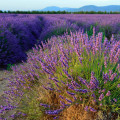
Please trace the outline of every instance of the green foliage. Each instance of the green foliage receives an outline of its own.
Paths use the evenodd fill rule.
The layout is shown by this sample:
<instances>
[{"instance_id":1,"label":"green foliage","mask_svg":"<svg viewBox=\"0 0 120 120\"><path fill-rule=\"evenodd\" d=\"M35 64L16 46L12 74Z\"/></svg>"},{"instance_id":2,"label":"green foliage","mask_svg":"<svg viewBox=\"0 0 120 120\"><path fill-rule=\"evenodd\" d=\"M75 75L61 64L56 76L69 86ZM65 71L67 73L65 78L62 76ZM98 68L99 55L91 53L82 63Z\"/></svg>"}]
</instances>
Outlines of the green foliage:
<instances>
[{"instance_id":1,"label":"green foliage","mask_svg":"<svg viewBox=\"0 0 120 120\"><path fill-rule=\"evenodd\" d=\"M62 27L55 29L53 31L46 33L48 34L44 37L44 41L48 39L49 37L49 39L53 36L57 36L62 35L66 32L66 28L65 27ZM71 28L68 28L67 31L69 35L70 33L70 31L76 31Z\"/></svg>"},{"instance_id":2,"label":"green foliage","mask_svg":"<svg viewBox=\"0 0 120 120\"><path fill-rule=\"evenodd\" d=\"M86 29L86 31L89 37L92 36L93 32L93 25L91 25L89 30Z\"/></svg>"},{"instance_id":3,"label":"green foliage","mask_svg":"<svg viewBox=\"0 0 120 120\"><path fill-rule=\"evenodd\" d=\"M25 94L24 94L22 99L19 104L19 106L16 110L26 115L24 116L19 116L19 119L32 120L39 120L43 119L44 112L42 112L46 109L44 107L40 106L40 101L36 99L40 97L40 95L39 97L37 93L40 91L36 91L35 86L32 90L32 92L28 90L24 90Z\"/></svg>"},{"instance_id":4,"label":"green foliage","mask_svg":"<svg viewBox=\"0 0 120 120\"><path fill-rule=\"evenodd\" d=\"M109 41L112 35L112 27L108 25L105 26L100 26L99 28L99 32L103 32L103 36L105 39L105 35Z\"/></svg>"},{"instance_id":5,"label":"green foliage","mask_svg":"<svg viewBox=\"0 0 120 120\"><path fill-rule=\"evenodd\" d=\"M1 11L0 9L0 13L3 13L2 9Z\"/></svg>"},{"instance_id":6,"label":"green foliage","mask_svg":"<svg viewBox=\"0 0 120 120\"><path fill-rule=\"evenodd\" d=\"M107 35L106 37L106 33L108 33L107 29L108 31L109 25L107 28L103 26L100 26L98 31L96 31L95 35L99 33L100 32L102 32L103 36L102 37L102 44L104 41L105 37L109 38L109 40L111 36L112 35L108 34ZM89 37L92 36L93 32L93 27L95 27L96 28L98 24L97 21L95 24L90 26L89 31L86 27L86 31Z\"/></svg>"},{"instance_id":7,"label":"green foliage","mask_svg":"<svg viewBox=\"0 0 120 120\"><path fill-rule=\"evenodd\" d=\"M7 69L8 71L12 71L11 67L16 65L14 64L7 64Z\"/></svg>"},{"instance_id":8,"label":"green foliage","mask_svg":"<svg viewBox=\"0 0 120 120\"><path fill-rule=\"evenodd\" d=\"M7 11L4 11L0 10L0 13L7 13L12 14L10 13L19 14L120 14L120 12L115 12L109 11L111 12L101 11L96 12L94 11L82 11L74 12L60 11L18 11L20 10L14 11L9 11L11 10Z\"/></svg>"},{"instance_id":9,"label":"green foliage","mask_svg":"<svg viewBox=\"0 0 120 120\"><path fill-rule=\"evenodd\" d=\"M107 84L104 84L103 73L109 73L109 69L113 71L113 73L117 73L117 77L120 74L116 68L118 64L110 63L110 61L107 61L107 68L105 67L104 62L104 51L97 51L95 55L90 51L89 50L89 55L86 48L82 46L82 44L80 40L77 44L79 44L82 50L80 57L81 57L82 61L80 64L79 57L75 51L69 53L68 68L64 66L62 68L61 63L62 62L58 62L60 59L60 54L64 54L62 52L57 45L55 46L54 46L58 52L57 56L54 50L52 54L52 55L56 55L57 59L57 64L55 67L54 77L56 77L58 81L62 80L66 83L70 83L72 81L67 76L63 70L65 68L68 73L81 87L80 89L90 89L84 85L79 82L78 77L79 76L84 79L89 83L91 79L91 72L93 71L95 74L95 78L99 81L99 85L100 89L95 89L95 91L89 92L86 94L81 93L77 92L76 94L78 98L82 96L83 100L81 101L77 99L77 100L73 102L73 104L77 103L81 104L81 102L85 108L85 105L90 106L91 106L91 101L94 99L91 97L92 93L95 93L97 103L95 107L101 110L106 111L110 110L112 112L116 112L120 113L120 109L119 107L120 103L120 99L119 97L120 93L120 89L116 87L119 82L120 82L120 78L115 77L113 81L108 81ZM38 120L43 118L44 116L44 110L46 110L42 107L40 107L40 102L41 102L39 98L39 90L34 88L36 87L34 86L39 87L41 84L36 85L34 81L36 80L34 79L32 82L30 81L32 85L31 89L27 90L22 88L22 90L25 93L23 97L20 102L19 106L17 110L27 114L26 118L24 119L29 120ZM32 61L28 61L32 67L31 66L32 70L27 72L34 72L34 74L31 73L32 77L30 77L30 79L34 77L35 78L35 73L45 80L48 80L49 76L49 74L42 72L41 68L38 69L38 70L33 67L35 65L38 67L41 67L41 63L37 61L33 61L34 60L37 58L32 53ZM52 31L52 32L47 35L45 39L49 38L54 35L57 36L62 34L67 30L64 28L59 28ZM62 45L64 51L66 48L70 49L68 51L73 48L73 50L76 46L72 45L70 41L69 41ZM67 88L63 89L63 85L60 81L57 85L62 86L61 89L62 93L60 94L64 96L62 97L70 97L65 93ZM98 100L101 93L97 92L101 89L105 89L104 96L105 96L103 100L101 101ZM91 37L93 33L93 25L91 25L89 31L87 31L89 37ZM105 29L103 28L99 28L100 32L103 32L103 37L102 42L104 42L105 34ZM43 51L44 53L43 52L44 57L47 53L49 58L51 55L49 50ZM49 62L47 63L45 58L41 57L42 60L45 61L45 65L49 70L48 66ZM51 80L52 88L56 88L56 87L55 83ZM106 96L106 94L110 89L111 93L111 96ZM115 97L117 100L117 102L112 104L111 102ZM28 86L30 85L29 82L29 78L28 80L26 79L25 81ZM70 29L68 29L68 34L70 33ZM102 107L100 107L100 102L102 105ZM38 56L40 56L39 53L38 51ZM109 59L109 54L107 56ZM35 50L35 54L37 53ZM8 66L12 66L10 65L8 64ZM97 25L97 24L98 23L94 24ZM61 40L65 41L62 39L61 39ZM27 69L28 68L24 69L27 70Z\"/></svg>"}]
</instances>

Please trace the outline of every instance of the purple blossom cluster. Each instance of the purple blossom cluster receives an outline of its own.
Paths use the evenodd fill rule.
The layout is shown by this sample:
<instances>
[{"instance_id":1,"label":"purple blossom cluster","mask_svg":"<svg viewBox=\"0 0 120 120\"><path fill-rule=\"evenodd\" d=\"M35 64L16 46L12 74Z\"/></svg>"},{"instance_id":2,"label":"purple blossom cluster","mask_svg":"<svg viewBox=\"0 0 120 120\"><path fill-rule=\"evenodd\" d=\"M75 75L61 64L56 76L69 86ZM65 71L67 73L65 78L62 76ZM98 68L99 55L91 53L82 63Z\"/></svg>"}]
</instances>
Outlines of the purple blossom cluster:
<instances>
[{"instance_id":1,"label":"purple blossom cluster","mask_svg":"<svg viewBox=\"0 0 120 120\"><path fill-rule=\"evenodd\" d=\"M90 25L92 24L99 23L99 25L98 26L102 24L103 25L112 25L113 31L120 31L120 30L115 30L118 29L117 24L119 21L118 16L112 16L110 20L109 17L111 16L107 15L97 15L99 17L96 17L96 15L87 15L88 16L82 15L72 15L75 17L71 17L71 15L31 15L25 14L26 15L18 14L20 15L10 14L0 14L0 32L1 30L0 35L2 37L2 41L4 41L7 39L6 43L0 45L1 46L0 51L0 65L6 66L8 64L12 64L14 63L21 62L21 60L25 61L27 57L27 54L26 56L25 52L35 46L35 44L41 44L42 46L42 41L45 42L44 40L51 37L53 34L54 36L54 32L57 31L57 33L61 32L62 35L66 30L67 29L78 30L81 28L85 29L89 29ZM94 45L93 49L93 53L98 50L100 44L98 43L100 42L99 38L101 38L102 34L100 32L96 38L96 42ZM120 50L118 50L113 59L113 56L111 52L111 58L109 59L113 60L114 59L114 62L117 62L119 58ZM76 53L79 54L78 47ZM106 61L104 62L105 66L107 65ZM82 63L81 59L82 59L81 56L79 59ZM65 65L65 64L62 60L62 64ZM103 43L106 45L106 43L109 44L107 42ZM106 19L102 19L105 17L106 17ZM116 21L116 25L115 22L112 21ZM88 37L87 34L86 37ZM85 50L88 51L88 49ZM63 32L60 31L62 31L63 29ZM15 49L17 50L12 50ZM89 17L89 21L88 19Z\"/></svg>"},{"instance_id":2,"label":"purple blossom cluster","mask_svg":"<svg viewBox=\"0 0 120 120\"><path fill-rule=\"evenodd\" d=\"M66 63L67 65L63 65L62 68L62 70L64 74L68 80L71 80L71 83L67 82L67 84L61 80L61 85L62 84L67 86L69 90L72 90L72 92L68 91L66 91L68 95L70 95L74 100L73 102L72 100L65 98L66 97L60 95L59 97L63 100L67 100L65 101L69 103L68 104L64 104L66 103L62 101L59 103L62 105L61 108L66 108L66 107L71 105L71 103L75 102L78 98L76 97L76 93L87 94L91 92L93 93L95 90L99 90L100 88L99 84L100 86L99 80L96 79L95 74L92 70L91 73L91 77L90 82L84 79L79 76L78 79L81 83L81 84L85 85L87 89L82 89L80 84L77 83L79 82L74 81L74 80L73 76L69 73L68 73L67 69L68 69L69 65L69 61L71 58L67 55L71 55L74 51L79 58L81 54L82 55L83 50L77 45L80 43L84 46L86 46L86 49L89 50L88 56L89 54L90 56L90 50L93 54L94 55L96 55L97 51L97 50L101 50L99 56L100 55L104 52L104 46L109 48L110 49L109 47L110 45L112 50L114 46L115 45L109 44L109 46L105 46L105 44L101 42L101 37L97 38L97 36L93 41L93 35L88 42L85 41L84 43L83 39L86 40L85 36L87 35L85 34L84 34L79 31L80 32L76 32L76 34L72 33L71 32L71 36L68 35L66 36L67 38L64 37L64 39L71 37L72 43L70 40L70 44L74 47L78 49L77 50L67 46L68 50L65 50L63 47L64 45L62 41L57 41L56 45L55 43L56 37L54 37L51 39L52 40L47 42L55 45L50 48L46 47L49 49L49 58L48 57L44 57L44 62L46 65L41 64L42 69L44 65L44 68L50 71L52 71L52 67L50 67L48 68L49 65L53 63L51 54L52 56L54 53L55 57L54 56L55 60L57 57L58 61L56 59L56 63L52 64L54 65L58 65L61 61L60 57L61 58L66 61L67 61ZM105 95L105 88L101 90L99 96L94 94L92 94L92 98L93 97L95 102L96 102L97 98L101 103ZM103 78L101 78L105 81L110 81L113 77L109 77L113 74L114 78L118 74L112 73L110 69L109 76L107 72L105 75L103 71ZM49 78L52 80L56 83L56 82L60 82L57 77L55 80L54 78L55 73L53 70L52 74L46 72L46 74L48 74L51 76L53 76L53 78ZM94 53L93 52L93 48L97 41L95 40L97 39L101 45L98 46L98 49L95 49ZM90 111L95 112L97 111L94 108L90 107L89 107ZM106 96L108 96L112 95L109 90L106 94ZM63 54L59 54L57 49L58 47L61 53L65 53L65 55ZM108 54L105 55L107 55L112 51L108 51L107 50ZM40 56L42 56L43 52L42 51ZM63 39L63 37L60 37L60 39ZM79 49L81 49L82 50L78 52ZM101 104L100 102L100 106L102 106L102 102ZM60 86L56 88L59 89L60 87ZM51 60L48 61L48 59L51 59ZM76 37L75 39L75 35L77 35ZM79 39L76 38L79 37ZM80 63L82 62L80 61L79 61ZM53 66L54 68L56 67L54 66ZM113 100L116 101L116 99ZM109 60L110 56L108 59ZM103 56L105 57L107 56ZM58 86L57 84L56 86ZM100 48L101 46L101 49ZM117 50L116 51L117 53ZM81 89L78 89L79 88ZM102 92L104 93L101 93Z\"/></svg>"},{"instance_id":3,"label":"purple blossom cluster","mask_svg":"<svg viewBox=\"0 0 120 120\"><path fill-rule=\"evenodd\" d=\"M34 84L37 84L41 86L41 79L50 81L48 84L52 86L42 85L42 87L46 90L51 92L56 91L60 93L59 97L60 101L59 106L60 108L56 110L45 110L45 113L49 115L57 115L66 108L74 104L80 104L79 102L85 100L90 103L89 101L90 99L94 101L98 107L94 107L93 104L85 107L86 111L90 110L92 112L97 112L97 108L105 107L103 100L108 100L106 99L111 98L114 103L118 105L119 109L119 100L114 94L114 92L117 92L117 96L120 96L120 86L119 82L120 78L118 72L119 74L119 63L120 59L119 57L120 41L115 41L112 37L109 43L106 37L104 42L102 42L102 33L98 33L98 35L95 35L95 27L93 30L93 35L89 38L87 33L85 33L81 30L74 32L70 32L70 36L67 32L63 35L58 37L53 36L47 43L41 42L42 48L40 45L33 49L33 53L29 53L26 66L21 65L20 68L14 67L12 69L16 74L9 79L9 86L10 90L5 92L4 98L6 102L7 106L0 106L0 112L2 113L7 110L10 110L16 108L20 108L19 103L23 98L26 91L33 92ZM43 15L46 20L46 30L53 30L56 23L57 27L64 24L66 26L65 21L61 19L55 18L54 22L52 22L53 18L49 16L49 23L47 19L48 17ZM50 109L50 105L42 103L39 105ZM67 26L71 25L73 27L77 27L68 23ZM94 63L97 58L99 63ZM31 27L27 23L26 27ZM42 34L46 33L44 30ZM108 80L110 82L107 84ZM27 99L29 102L29 97Z\"/></svg>"},{"instance_id":4,"label":"purple blossom cluster","mask_svg":"<svg viewBox=\"0 0 120 120\"><path fill-rule=\"evenodd\" d=\"M27 57L27 54L25 52L32 48L37 43L36 39L39 37L42 30L43 25L43 21L39 19L41 18L40 17L33 15L24 15L18 14L20 15L15 16L8 14L9 15L4 14L0 14L1 15L0 20L0 66L4 68L5 66L6 68L7 64L12 64L24 61L26 61Z\"/></svg>"},{"instance_id":5,"label":"purple blossom cluster","mask_svg":"<svg viewBox=\"0 0 120 120\"><path fill-rule=\"evenodd\" d=\"M117 35L120 31L120 29L119 25L120 21L119 19L120 15L116 14L117 15L113 14L115 15L107 14L108 15L104 14L86 14L88 15L80 14L64 14L66 15L61 14L57 15L53 14L54 15L46 15L44 16L48 16L52 17L50 16L57 18L61 18L62 20L66 20L80 27L81 28L83 28L89 30L90 25L94 25L93 26L97 25L96 28L97 32L98 31L102 28L104 28L106 30L105 34L107 38L111 38L108 36L112 36L112 34L116 33Z\"/></svg>"}]
</instances>

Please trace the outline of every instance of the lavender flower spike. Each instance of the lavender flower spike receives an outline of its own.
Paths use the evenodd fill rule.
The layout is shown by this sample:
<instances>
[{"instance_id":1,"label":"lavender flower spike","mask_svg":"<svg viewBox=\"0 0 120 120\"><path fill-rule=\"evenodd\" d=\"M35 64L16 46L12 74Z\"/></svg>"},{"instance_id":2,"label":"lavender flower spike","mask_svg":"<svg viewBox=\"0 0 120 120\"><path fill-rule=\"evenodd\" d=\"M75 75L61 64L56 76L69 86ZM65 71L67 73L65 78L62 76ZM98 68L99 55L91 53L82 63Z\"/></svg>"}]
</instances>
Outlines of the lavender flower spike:
<instances>
[{"instance_id":1,"label":"lavender flower spike","mask_svg":"<svg viewBox=\"0 0 120 120\"><path fill-rule=\"evenodd\" d=\"M88 106L87 106L84 108L86 112L87 110L88 112Z\"/></svg>"},{"instance_id":2,"label":"lavender flower spike","mask_svg":"<svg viewBox=\"0 0 120 120\"><path fill-rule=\"evenodd\" d=\"M73 89L77 92L87 93L88 92L87 89Z\"/></svg>"},{"instance_id":3,"label":"lavender flower spike","mask_svg":"<svg viewBox=\"0 0 120 120\"><path fill-rule=\"evenodd\" d=\"M117 99L114 98L113 100L116 102L117 102Z\"/></svg>"},{"instance_id":4,"label":"lavender flower spike","mask_svg":"<svg viewBox=\"0 0 120 120\"><path fill-rule=\"evenodd\" d=\"M72 101L67 99L66 100L67 102L72 103Z\"/></svg>"},{"instance_id":5,"label":"lavender flower spike","mask_svg":"<svg viewBox=\"0 0 120 120\"><path fill-rule=\"evenodd\" d=\"M60 95L58 96L63 99L64 99L64 97Z\"/></svg>"},{"instance_id":6,"label":"lavender flower spike","mask_svg":"<svg viewBox=\"0 0 120 120\"><path fill-rule=\"evenodd\" d=\"M54 115L58 114L63 110L59 109L57 110L46 110L46 112L45 113L50 115Z\"/></svg>"},{"instance_id":7,"label":"lavender flower spike","mask_svg":"<svg viewBox=\"0 0 120 120\"><path fill-rule=\"evenodd\" d=\"M109 90L106 95L106 96L110 96L111 94Z\"/></svg>"},{"instance_id":8,"label":"lavender flower spike","mask_svg":"<svg viewBox=\"0 0 120 120\"><path fill-rule=\"evenodd\" d=\"M98 88L99 82L94 76L94 72L91 72L91 75L90 86L91 89L95 89Z\"/></svg>"},{"instance_id":9,"label":"lavender flower spike","mask_svg":"<svg viewBox=\"0 0 120 120\"><path fill-rule=\"evenodd\" d=\"M104 94L102 93L99 98L99 102L100 101L104 98Z\"/></svg>"},{"instance_id":10,"label":"lavender flower spike","mask_svg":"<svg viewBox=\"0 0 120 120\"><path fill-rule=\"evenodd\" d=\"M118 84L117 86L119 89L120 85L120 84Z\"/></svg>"},{"instance_id":11,"label":"lavender flower spike","mask_svg":"<svg viewBox=\"0 0 120 120\"><path fill-rule=\"evenodd\" d=\"M67 90L67 94L71 95L72 96L76 95L74 94L76 93L72 93L68 91Z\"/></svg>"},{"instance_id":12,"label":"lavender flower spike","mask_svg":"<svg viewBox=\"0 0 120 120\"><path fill-rule=\"evenodd\" d=\"M98 111L96 110L90 106L89 109L90 107L90 111L94 112Z\"/></svg>"},{"instance_id":13,"label":"lavender flower spike","mask_svg":"<svg viewBox=\"0 0 120 120\"><path fill-rule=\"evenodd\" d=\"M50 109L50 105L40 103L40 106L43 106L47 108L48 106Z\"/></svg>"}]
</instances>

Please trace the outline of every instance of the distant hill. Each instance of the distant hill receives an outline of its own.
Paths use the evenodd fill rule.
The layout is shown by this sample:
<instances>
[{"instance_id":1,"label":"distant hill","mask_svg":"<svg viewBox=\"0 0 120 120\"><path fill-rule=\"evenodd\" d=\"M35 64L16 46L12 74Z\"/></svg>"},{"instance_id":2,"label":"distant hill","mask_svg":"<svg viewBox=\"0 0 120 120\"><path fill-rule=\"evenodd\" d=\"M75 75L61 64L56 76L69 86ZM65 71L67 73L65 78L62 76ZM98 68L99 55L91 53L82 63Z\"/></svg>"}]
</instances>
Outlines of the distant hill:
<instances>
[{"instance_id":1,"label":"distant hill","mask_svg":"<svg viewBox=\"0 0 120 120\"><path fill-rule=\"evenodd\" d=\"M63 11L68 9L70 8L64 7L66 8L62 8L54 6L49 6L51 7L47 7L39 11Z\"/></svg>"},{"instance_id":2,"label":"distant hill","mask_svg":"<svg viewBox=\"0 0 120 120\"><path fill-rule=\"evenodd\" d=\"M114 12L118 11L116 12L120 12L120 5L116 5L102 6L88 5L78 8L68 8L66 7L62 8L54 6L47 7L39 11L65 11L63 10L70 12L86 11L94 11L98 12L99 11L103 11L110 12L110 11Z\"/></svg>"}]
</instances>

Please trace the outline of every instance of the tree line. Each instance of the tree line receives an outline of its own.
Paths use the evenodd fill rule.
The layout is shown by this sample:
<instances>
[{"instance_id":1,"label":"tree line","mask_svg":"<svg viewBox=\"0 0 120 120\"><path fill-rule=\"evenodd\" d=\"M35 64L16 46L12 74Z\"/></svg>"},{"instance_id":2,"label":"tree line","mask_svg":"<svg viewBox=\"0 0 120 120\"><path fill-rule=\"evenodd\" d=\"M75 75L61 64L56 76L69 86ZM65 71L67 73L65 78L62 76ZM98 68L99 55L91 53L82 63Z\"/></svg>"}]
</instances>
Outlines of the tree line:
<instances>
[{"instance_id":1,"label":"tree line","mask_svg":"<svg viewBox=\"0 0 120 120\"><path fill-rule=\"evenodd\" d=\"M93 11L84 11L74 12L60 11L17 11L19 10L15 11L13 11L7 10L9 11L4 11L0 10L0 13L5 13L18 14L120 14L120 12L116 12L110 11L111 12L103 11L105 12L101 11L97 11L99 12Z\"/></svg>"}]
</instances>

